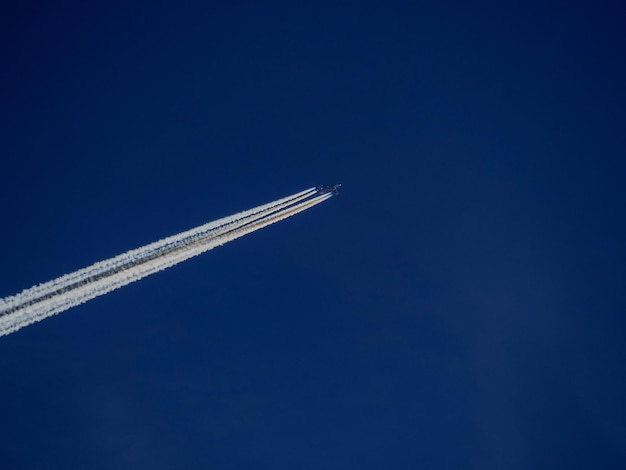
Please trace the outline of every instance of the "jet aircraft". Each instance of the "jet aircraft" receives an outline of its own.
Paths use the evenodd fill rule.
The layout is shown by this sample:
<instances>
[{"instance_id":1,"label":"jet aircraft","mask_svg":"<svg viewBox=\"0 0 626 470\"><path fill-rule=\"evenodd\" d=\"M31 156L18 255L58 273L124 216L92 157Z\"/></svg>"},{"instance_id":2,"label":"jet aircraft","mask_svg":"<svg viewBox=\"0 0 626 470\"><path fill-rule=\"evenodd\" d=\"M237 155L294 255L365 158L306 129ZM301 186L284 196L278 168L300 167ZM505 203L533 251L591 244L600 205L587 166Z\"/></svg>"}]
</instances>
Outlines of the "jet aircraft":
<instances>
[{"instance_id":1,"label":"jet aircraft","mask_svg":"<svg viewBox=\"0 0 626 470\"><path fill-rule=\"evenodd\" d=\"M340 184L330 186L322 185L317 188L317 191L320 195L325 194L331 192L335 195L338 195L338 188L342 185Z\"/></svg>"}]
</instances>

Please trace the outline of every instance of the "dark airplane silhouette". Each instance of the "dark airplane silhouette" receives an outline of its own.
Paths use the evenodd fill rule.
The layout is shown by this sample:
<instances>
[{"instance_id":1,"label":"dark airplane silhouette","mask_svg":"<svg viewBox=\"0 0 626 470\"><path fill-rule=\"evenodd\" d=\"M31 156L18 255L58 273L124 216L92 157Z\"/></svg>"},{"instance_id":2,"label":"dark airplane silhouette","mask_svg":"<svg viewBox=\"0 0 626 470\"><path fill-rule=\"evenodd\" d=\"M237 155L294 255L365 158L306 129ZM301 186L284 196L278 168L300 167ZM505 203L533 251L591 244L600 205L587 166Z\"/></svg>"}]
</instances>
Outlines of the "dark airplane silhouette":
<instances>
[{"instance_id":1,"label":"dark airplane silhouette","mask_svg":"<svg viewBox=\"0 0 626 470\"><path fill-rule=\"evenodd\" d=\"M341 185L342 184L338 184L331 186L327 186L323 185L318 187L317 190L320 195L325 194L331 192L335 195L338 195L338 189Z\"/></svg>"}]
</instances>

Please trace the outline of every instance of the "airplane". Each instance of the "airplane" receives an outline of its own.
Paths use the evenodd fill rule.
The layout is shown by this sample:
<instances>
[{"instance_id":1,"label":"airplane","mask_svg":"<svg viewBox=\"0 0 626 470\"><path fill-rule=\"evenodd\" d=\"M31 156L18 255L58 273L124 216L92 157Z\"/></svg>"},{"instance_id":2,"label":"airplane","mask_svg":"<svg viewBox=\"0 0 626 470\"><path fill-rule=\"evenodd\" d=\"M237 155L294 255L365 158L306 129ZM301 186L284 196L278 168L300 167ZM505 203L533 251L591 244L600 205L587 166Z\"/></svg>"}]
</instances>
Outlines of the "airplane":
<instances>
[{"instance_id":1,"label":"airplane","mask_svg":"<svg viewBox=\"0 0 626 470\"><path fill-rule=\"evenodd\" d=\"M317 186L317 190L318 194L322 195L331 192L335 195L338 195L338 188L342 185L340 184L335 184L337 185L329 186L322 185L318 187Z\"/></svg>"}]
</instances>

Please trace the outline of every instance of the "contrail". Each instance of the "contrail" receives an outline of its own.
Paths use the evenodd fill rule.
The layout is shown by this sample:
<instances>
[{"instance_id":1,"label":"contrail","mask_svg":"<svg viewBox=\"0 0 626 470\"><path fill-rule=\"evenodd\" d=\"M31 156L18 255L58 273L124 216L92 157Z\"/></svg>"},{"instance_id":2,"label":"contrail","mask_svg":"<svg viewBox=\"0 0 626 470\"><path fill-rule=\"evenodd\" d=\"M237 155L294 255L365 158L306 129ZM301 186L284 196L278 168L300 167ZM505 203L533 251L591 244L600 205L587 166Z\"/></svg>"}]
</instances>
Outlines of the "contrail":
<instances>
[{"instance_id":1,"label":"contrail","mask_svg":"<svg viewBox=\"0 0 626 470\"><path fill-rule=\"evenodd\" d=\"M161 252L165 249L189 243L218 228L227 226L241 220L254 217L258 214L265 214L275 208L284 206L311 195L316 191L312 188L293 195L234 215L228 216L161 240L101 262L96 263L88 267L26 290L16 296L0 299L0 314L14 306L23 305L23 299L27 298L31 301L71 285L76 282L80 282L86 278L98 275L106 271L119 268L133 259L141 259L152 254ZM9 304L3 308L3 302Z\"/></svg>"},{"instance_id":2,"label":"contrail","mask_svg":"<svg viewBox=\"0 0 626 470\"><path fill-rule=\"evenodd\" d=\"M310 189L265 205L211 222L173 236L161 240L104 261L92 265L88 267L26 290L16 296L0 299L0 314L9 313L12 307L22 306L25 299L31 302L35 300L73 285L108 271L119 269L134 260L144 259L149 256L157 255L165 250L174 248L181 245L190 243L208 233L218 234L214 230L224 227L229 227L236 222L240 222L244 220L253 220L258 215L262 215L308 196L313 193L315 189ZM2 302L6 304L3 308Z\"/></svg>"},{"instance_id":3,"label":"contrail","mask_svg":"<svg viewBox=\"0 0 626 470\"><path fill-rule=\"evenodd\" d=\"M125 253L23 291L17 295L0 299L0 336L7 335L33 323L73 307L154 273L160 271L204 252L303 211L330 198L332 194L311 188L273 202L211 222Z\"/></svg>"}]
</instances>

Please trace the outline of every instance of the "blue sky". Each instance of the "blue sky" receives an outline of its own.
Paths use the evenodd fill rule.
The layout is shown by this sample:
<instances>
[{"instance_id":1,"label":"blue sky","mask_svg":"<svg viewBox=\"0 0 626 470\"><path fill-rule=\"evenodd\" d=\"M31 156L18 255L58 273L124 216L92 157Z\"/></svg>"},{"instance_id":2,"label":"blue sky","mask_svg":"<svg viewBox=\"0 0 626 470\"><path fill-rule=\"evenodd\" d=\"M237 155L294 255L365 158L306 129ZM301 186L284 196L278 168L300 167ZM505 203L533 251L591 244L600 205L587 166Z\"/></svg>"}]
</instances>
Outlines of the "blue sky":
<instances>
[{"instance_id":1,"label":"blue sky","mask_svg":"<svg viewBox=\"0 0 626 470\"><path fill-rule=\"evenodd\" d=\"M179 231L320 184L343 182L342 194L304 213L0 340L0 442L1 466L13 469L74 468L294 468L317 469L364 468L622 468L626 463L625 294L624 164L626 108L623 13L610 2L542 2L507 5L497 2L334 2L295 6L288 2L211 2L8 3L0 9L0 197L3 223L0 233L0 297Z\"/></svg>"}]
</instances>

